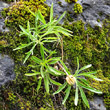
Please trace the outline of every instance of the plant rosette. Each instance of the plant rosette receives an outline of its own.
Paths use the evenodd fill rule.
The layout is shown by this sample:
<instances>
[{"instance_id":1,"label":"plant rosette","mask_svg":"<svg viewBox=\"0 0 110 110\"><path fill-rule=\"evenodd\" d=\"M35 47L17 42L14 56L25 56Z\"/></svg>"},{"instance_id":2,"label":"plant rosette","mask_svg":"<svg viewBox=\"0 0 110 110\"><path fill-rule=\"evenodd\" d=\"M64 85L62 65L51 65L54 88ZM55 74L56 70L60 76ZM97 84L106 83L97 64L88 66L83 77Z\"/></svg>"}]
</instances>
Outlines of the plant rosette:
<instances>
[{"instance_id":1,"label":"plant rosette","mask_svg":"<svg viewBox=\"0 0 110 110\"><path fill-rule=\"evenodd\" d=\"M68 69L65 64L61 61L60 61L62 65L61 65L58 63L61 68L63 69L67 76L66 77L66 82L60 86L59 86L58 90L53 93L54 95L59 93L60 92L65 88L66 88L65 92L65 96L63 101L62 104L64 104L68 98L70 93L70 91L73 85L76 85L75 96L74 103L77 107L78 101L78 91L80 91L81 97L83 101L89 109L90 107L88 101L85 94L83 90L83 88L95 93L101 94L103 93L99 90L95 90L97 89L91 87L89 84L89 83L85 77L93 78L94 79L98 81L104 81L100 79L93 75L94 74L98 73L96 72L98 71L86 72L82 73L80 72L91 67L92 65L90 64L83 67L79 69L79 60L77 57L77 70L76 70L74 75L71 74L68 70Z\"/></svg>"}]
</instances>

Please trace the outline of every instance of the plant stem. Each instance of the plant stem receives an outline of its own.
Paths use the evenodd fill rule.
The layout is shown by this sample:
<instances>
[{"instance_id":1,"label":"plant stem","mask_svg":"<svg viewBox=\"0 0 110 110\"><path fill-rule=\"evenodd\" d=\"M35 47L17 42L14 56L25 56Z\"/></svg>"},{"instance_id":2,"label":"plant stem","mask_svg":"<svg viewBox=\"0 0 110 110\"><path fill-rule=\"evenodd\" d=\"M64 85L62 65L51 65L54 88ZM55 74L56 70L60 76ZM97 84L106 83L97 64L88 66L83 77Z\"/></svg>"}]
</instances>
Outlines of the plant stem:
<instances>
[{"instance_id":1,"label":"plant stem","mask_svg":"<svg viewBox=\"0 0 110 110\"><path fill-rule=\"evenodd\" d=\"M64 35L61 39L61 46L62 58L62 62L63 60L63 39Z\"/></svg>"},{"instance_id":2,"label":"plant stem","mask_svg":"<svg viewBox=\"0 0 110 110\"><path fill-rule=\"evenodd\" d=\"M62 65L58 62L57 63L62 69L66 74L67 76L68 74Z\"/></svg>"}]
</instances>

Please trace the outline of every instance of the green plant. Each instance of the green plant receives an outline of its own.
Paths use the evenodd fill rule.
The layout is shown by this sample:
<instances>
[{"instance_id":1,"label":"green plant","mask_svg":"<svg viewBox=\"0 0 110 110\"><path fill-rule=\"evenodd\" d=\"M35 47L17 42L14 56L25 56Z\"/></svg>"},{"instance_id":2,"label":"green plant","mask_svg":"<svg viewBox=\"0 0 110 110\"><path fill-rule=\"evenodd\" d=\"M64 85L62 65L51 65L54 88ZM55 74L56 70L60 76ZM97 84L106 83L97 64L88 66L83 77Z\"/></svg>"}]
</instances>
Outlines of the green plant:
<instances>
[{"instance_id":1,"label":"green plant","mask_svg":"<svg viewBox=\"0 0 110 110\"><path fill-rule=\"evenodd\" d=\"M37 64L35 65L34 65L34 68L38 67L39 69L39 71L33 70L31 71L34 73L27 73L24 75L28 76L32 76L36 75L40 77L38 77L39 80L37 88L37 92L38 92L41 86L42 79L44 79L44 83L45 87L47 93L49 93L49 84L52 83L59 86L60 85L61 85L60 83L55 81L52 79L51 79L50 75L57 76L63 75L64 73L52 67L52 65L53 65L60 60L60 57L51 57L53 53L54 55L56 52L54 51L50 52L50 54L45 58L44 52L44 48L41 44L40 51L42 59L40 59L37 57L33 56L31 57L32 61L33 61ZM32 68L33 66L33 65L30 65Z\"/></svg>"},{"instance_id":2,"label":"green plant","mask_svg":"<svg viewBox=\"0 0 110 110\"><path fill-rule=\"evenodd\" d=\"M79 3L75 3L74 8L73 9L76 14L79 14L83 12L83 8Z\"/></svg>"},{"instance_id":3,"label":"green plant","mask_svg":"<svg viewBox=\"0 0 110 110\"><path fill-rule=\"evenodd\" d=\"M50 42L54 42L58 41L59 42L61 38L61 37L60 33L66 36L71 36L71 31L70 31L66 29L61 26L57 26L57 25L63 17L64 16L66 12L63 13L58 20L54 19L53 18L53 4L52 4L50 12L50 20L47 24L46 21L44 18L44 17L39 10L35 13L34 13L30 10L29 10L32 15L35 16L35 25L34 29L33 26L31 29L29 21L27 23L27 29L24 29L20 24L20 28L22 31L20 35L21 37L21 35L25 35L28 39L28 40L27 44L22 44L18 47L13 50L16 50L28 47L28 46L32 45L32 48L25 54L27 54L25 58L24 63L25 63L27 59L28 59L31 54L33 55L33 52L35 48L38 45L42 45L42 47L45 43ZM51 35L54 34L54 37L49 37L49 35ZM46 48L45 50L47 50Z\"/></svg>"},{"instance_id":4,"label":"green plant","mask_svg":"<svg viewBox=\"0 0 110 110\"><path fill-rule=\"evenodd\" d=\"M85 77L89 77L99 81L103 81L100 79L99 80L96 76L92 75L98 73L95 71L89 72L79 73L82 71L92 66L91 64L89 65L87 65L79 69L79 60L77 57L77 70L76 70L74 75L71 74L68 70L68 69L65 64L61 61L60 61L63 66L63 67L61 65L59 64L61 68L63 68L63 69L67 76L66 77L66 82L62 85L60 86L58 90L53 93L54 95L59 93L60 92L67 86L67 89L65 91L66 94L62 103L63 104L65 103L69 96L70 92L71 89L74 84L76 84L76 89L74 103L77 107L78 101L78 91L79 89L82 99L89 109L89 104L87 100L86 96L83 90L83 88L95 93L102 94L102 92L98 90L95 90L97 89L91 87Z\"/></svg>"},{"instance_id":5,"label":"green plant","mask_svg":"<svg viewBox=\"0 0 110 110\"><path fill-rule=\"evenodd\" d=\"M26 35L27 37L27 44L23 44L15 49L14 50L22 49L31 45L33 45L31 49L27 54L26 59L25 57L24 64L31 54L33 55L33 52L37 44L38 46L39 44L40 48L41 59L37 57L33 56L31 58L35 64L29 66L34 67L34 70L31 71L34 73L27 73L24 75L28 76L32 76L37 75L39 80L38 82L37 91L38 92L40 88L42 83L42 78L44 81L45 88L47 93L49 93L49 87L50 83L52 83L59 86L59 89L53 94L56 94L63 90L67 85L67 89L65 91L66 94L62 103L63 104L65 103L69 96L70 92L71 89L74 84L76 84L75 99L74 103L75 103L76 106L78 102L78 91L79 89L82 99L89 109L89 105L85 94L82 88L86 89L93 92L101 94L102 92L91 87L88 82L85 78L86 77L92 78L99 81L103 81L102 80L97 78L96 76L92 75L98 73L95 71L91 72L87 72L81 73L80 72L92 66L91 64L83 67L79 69L79 60L77 57L77 69L74 75L70 73L68 69L64 63L60 59L60 57L53 57L51 56L57 52L53 51L49 51L49 50L45 48L45 43L50 42L54 42L58 41L61 42L61 34L65 35L66 36L71 36L71 31L68 30L60 26L56 26L65 14L65 11L62 15L58 20L54 19L53 18L53 4L52 4L50 12L50 20L47 24L46 22L44 18L44 17L39 10L35 13L34 13L29 10L32 15L35 16L35 26L36 27L32 28L30 26L29 20L27 24L27 29L24 29L21 25L20 27L22 31L20 35ZM52 79L51 76L57 77L62 75L66 75L66 82L63 84L61 84ZM60 69L61 67L61 71L58 70L52 67L56 64L59 65ZM54 36L56 37L52 37L52 34L56 35Z\"/></svg>"}]
</instances>

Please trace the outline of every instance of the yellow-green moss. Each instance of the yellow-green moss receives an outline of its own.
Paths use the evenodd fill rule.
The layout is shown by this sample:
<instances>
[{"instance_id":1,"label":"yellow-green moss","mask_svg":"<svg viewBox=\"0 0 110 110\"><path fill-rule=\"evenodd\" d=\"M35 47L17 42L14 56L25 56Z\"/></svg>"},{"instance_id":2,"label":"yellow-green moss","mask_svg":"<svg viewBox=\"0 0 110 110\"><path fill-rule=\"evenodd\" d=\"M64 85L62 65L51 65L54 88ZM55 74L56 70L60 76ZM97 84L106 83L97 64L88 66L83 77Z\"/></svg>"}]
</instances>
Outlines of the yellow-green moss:
<instances>
[{"instance_id":1,"label":"yellow-green moss","mask_svg":"<svg viewBox=\"0 0 110 110\"><path fill-rule=\"evenodd\" d=\"M79 3L75 3L74 8L73 9L76 14L79 14L83 12L83 8Z\"/></svg>"},{"instance_id":2,"label":"yellow-green moss","mask_svg":"<svg viewBox=\"0 0 110 110\"><path fill-rule=\"evenodd\" d=\"M76 2L79 0L64 0L69 3Z\"/></svg>"},{"instance_id":3,"label":"yellow-green moss","mask_svg":"<svg viewBox=\"0 0 110 110\"><path fill-rule=\"evenodd\" d=\"M104 102L107 109L108 110L110 109L110 91L109 93L104 95Z\"/></svg>"},{"instance_id":4,"label":"yellow-green moss","mask_svg":"<svg viewBox=\"0 0 110 110\"><path fill-rule=\"evenodd\" d=\"M48 8L49 10L48 6L43 2L46 0L35 0L23 1L24 0L20 1L15 4L14 4L8 8L5 8L3 12L2 13L3 16L6 17L5 23L6 25L7 26L11 28L12 27L16 28L17 27L20 25L24 26L24 28L28 20L29 21L30 21L32 25L34 22L34 16L29 12L29 8L32 12L35 12L39 9L44 16L47 16L48 12Z\"/></svg>"}]
</instances>

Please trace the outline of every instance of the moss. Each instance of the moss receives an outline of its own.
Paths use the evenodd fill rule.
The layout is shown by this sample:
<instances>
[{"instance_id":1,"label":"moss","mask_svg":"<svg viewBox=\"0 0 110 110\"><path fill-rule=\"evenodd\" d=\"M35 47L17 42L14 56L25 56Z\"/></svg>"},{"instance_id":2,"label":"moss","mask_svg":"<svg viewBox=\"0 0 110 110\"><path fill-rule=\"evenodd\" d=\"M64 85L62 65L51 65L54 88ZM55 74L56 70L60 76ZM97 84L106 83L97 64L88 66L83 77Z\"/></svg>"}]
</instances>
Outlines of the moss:
<instances>
[{"instance_id":1,"label":"moss","mask_svg":"<svg viewBox=\"0 0 110 110\"><path fill-rule=\"evenodd\" d=\"M73 68L73 72L76 69L77 65L76 61L76 57L79 57L80 63L80 67L91 63L94 66L90 69L93 70L98 70L98 72L97 76L105 81L101 82L96 82L98 81L87 79L92 83L91 86L104 92L104 101L107 107L109 108L109 97L107 97L108 93L110 96L109 92L110 84L110 68L109 64L110 60L109 61L110 51L109 47L110 41L110 22L106 20L105 20L102 28L96 27L94 29L89 26L88 26L86 31L84 28L84 23L81 21L74 22L70 24L67 20L64 24L64 27L72 31L73 31L73 36L69 37L64 37L64 48L65 60L71 64L69 65ZM3 43L1 44L7 44L7 46L2 46L2 48L0 48L0 52L2 53L9 54L14 60L16 64L15 68L16 76L16 80L11 83L8 84L7 91L4 89L2 90L2 94L0 94L1 99L0 99L3 103L3 99L6 103L6 104L9 108L11 110L13 109L8 106L13 106L14 109L16 104L17 108L23 107L20 109L23 109L27 107L34 110L42 109L45 110L54 110L52 96L45 93L43 85L39 92L39 94L38 95L36 91L37 83L37 77L26 77L24 74L28 72L31 72L31 68L26 65L34 63L30 61L30 58L27 63L27 64L23 65L22 63L24 58L25 57L24 52L28 50L29 48L23 50L13 51L13 49L17 47L21 42L26 44L27 40L25 37L19 37L19 32L9 31L11 32L3 35L0 35L0 41L6 40L6 43L1 42ZM72 91L70 96L66 104L67 109L70 110L83 110L81 109L87 110L87 109L84 104L80 97L79 98L79 103L77 107L75 107L74 102L74 97L73 95L75 91ZM18 20L17 22L16 19L13 23L8 21L10 26L14 26L18 27L18 24L25 26L25 22ZM88 98L88 95L90 98L95 94L90 92L86 92ZM16 6L19 10L18 4L22 6L19 1ZM34 51L36 55L39 55L38 51ZM8 14L3 12L4 16ZM61 98L57 99L60 100L59 103L61 102ZM13 4L13 8L12 12L14 10L14 6ZM4 11L7 12L7 9ZM32 23L34 22L32 19ZM14 13L13 16L15 16ZM14 101L15 104L13 104ZM8 10L9 12L9 7ZM11 15L11 10L10 13Z\"/></svg>"},{"instance_id":2,"label":"moss","mask_svg":"<svg viewBox=\"0 0 110 110\"><path fill-rule=\"evenodd\" d=\"M83 12L83 8L79 3L75 3L74 8L73 9L76 14L79 14Z\"/></svg>"},{"instance_id":3,"label":"moss","mask_svg":"<svg viewBox=\"0 0 110 110\"><path fill-rule=\"evenodd\" d=\"M106 97L107 95L108 93L109 95L110 81L110 68L109 64L110 60L109 58L110 54L109 43L110 45L110 22L107 20L106 20L102 22L104 23L104 24L102 28L98 27L92 28L88 24L86 31L84 28L84 23L81 21L74 22L70 24L70 23L66 21L64 25L64 27L73 31L73 36L66 38L68 37L64 37L64 58L70 65L74 72L77 66L76 59L76 57L78 57L80 62L80 67L81 67L88 64L93 64L93 65L90 69L94 71L97 70L97 72L96 76L104 81L101 82L87 78L91 85L93 87L97 89L102 91L103 93L102 97L105 97L104 100L105 100L106 105L109 109L109 98ZM74 103L74 98L75 97L71 96L69 97L74 97L72 98L69 98L69 99L67 103L70 103L66 106L70 107L67 109L73 110L74 106L73 101ZM87 98L93 98L94 94L94 93L87 91ZM82 109L83 105L80 104L80 100L79 102L79 105L76 107L80 107L77 110ZM73 93L71 94L73 95ZM88 70L89 71L89 68Z\"/></svg>"},{"instance_id":4,"label":"moss","mask_svg":"<svg viewBox=\"0 0 110 110\"><path fill-rule=\"evenodd\" d=\"M49 10L48 6L43 2L46 0L30 0L28 1L20 1L15 4L14 4L8 8L5 8L3 12L2 10L2 15L7 18L5 21L6 26L10 27L11 28L13 27L14 28L18 27L20 25L24 26L24 28L27 23L27 21L30 21L32 25L34 22L34 16L30 13L29 9L33 12L37 12L35 11L40 10L44 16L47 16L48 14L48 8Z\"/></svg>"},{"instance_id":5,"label":"moss","mask_svg":"<svg viewBox=\"0 0 110 110\"><path fill-rule=\"evenodd\" d=\"M104 96L104 102L107 109L108 110L110 109L110 93L109 93L105 95Z\"/></svg>"},{"instance_id":6,"label":"moss","mask_svg":"<svg viewBox=\"0 0 110 110\"><path fill-rule=\"evenodd\" d=\"M75 94L75 91L73 90L72 89L68 100L66 104L67 110L83 110L81 109L86 110L88 109L85 105L80 96L79 96L78 100L79 98L78 103L78 105L76 107L74 104L74 100L75 98L73 94Z\"/></svg>"},{"instance_id":7,"label":"moss","mask_svg":"<svg viewBox=\"0 0 110 110\"><path fill-rule=\"evenodd\" d=\"M104 93L108 94L109 92L110 84L110 80L107 78L103 76L102 70L98 70L97 73L97 77L98 77L104 81L100 81L100 82L95 80L91 80L91 86L103 92Z\"/></svg>"},{"instance_id":8,"label":"moss","mask_svg":"<svg viewBox=\"0 0 110 110\"><path fill-rule=\"evenodd\" d=\"M79 0L64 0L69 3L76 2Z\"/></svg>"}]
</instances>

